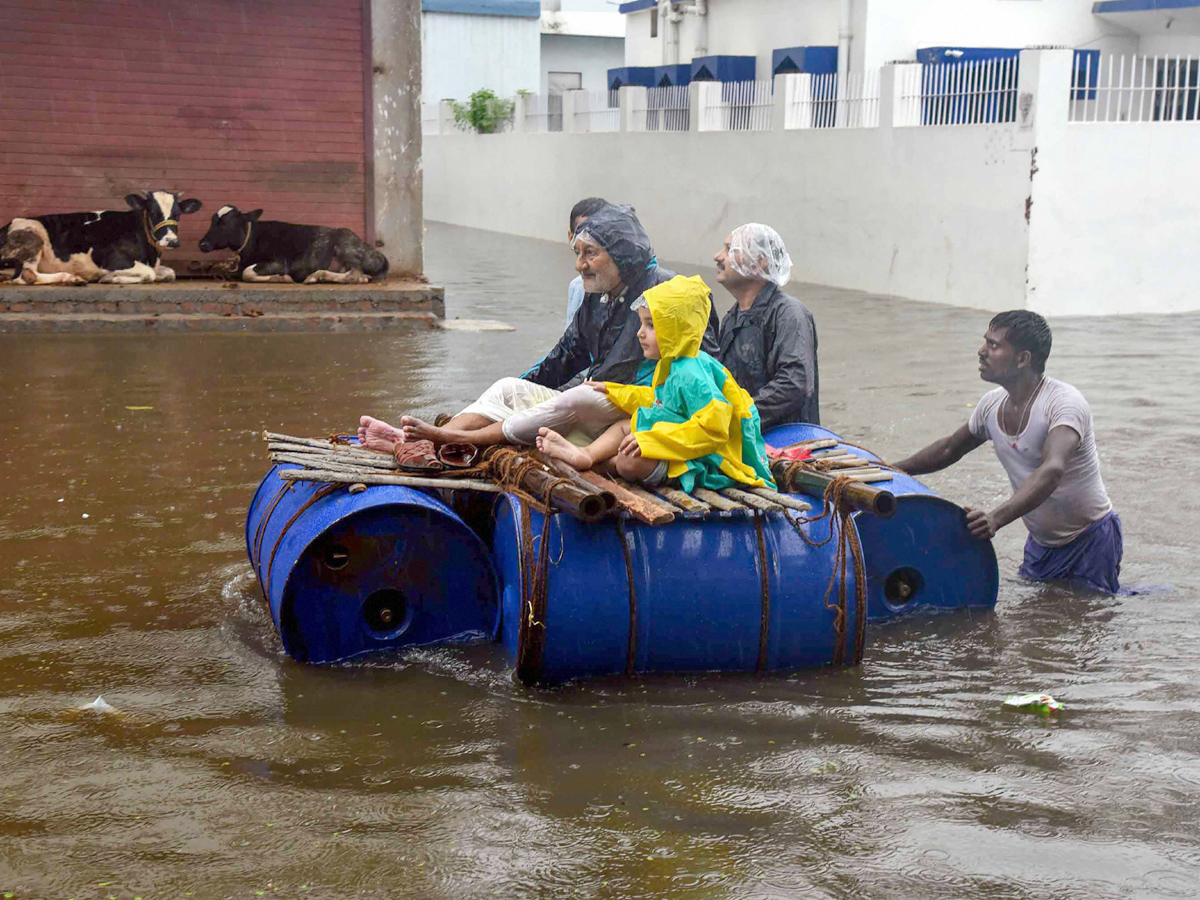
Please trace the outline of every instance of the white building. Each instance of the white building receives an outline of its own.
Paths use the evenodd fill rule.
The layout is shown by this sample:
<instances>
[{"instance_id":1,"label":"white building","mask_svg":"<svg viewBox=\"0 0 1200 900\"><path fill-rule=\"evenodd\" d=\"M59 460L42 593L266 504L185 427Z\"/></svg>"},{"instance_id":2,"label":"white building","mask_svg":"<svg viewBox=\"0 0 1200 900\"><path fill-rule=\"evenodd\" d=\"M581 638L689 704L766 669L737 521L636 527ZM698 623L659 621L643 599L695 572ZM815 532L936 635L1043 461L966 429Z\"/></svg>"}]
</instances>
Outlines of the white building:
<instances>
[{"instance_id":1,"label":"white building","mask_svg":"<svg viewBox=\"0 0 1200 900\"><path fill-rule=\"evenodd\" d=\"M796 48L831 48L839 72L872 70L889 61L916 59L919 50L931 48L1017 49L1038 45L1058 45L1108 54L1193 55L1200 53L1200 3L1189 0L900 0L685 0L630 0L619 7L626 20L625 66L642 68L692 63L696 59L716 57L740 63L724 67L733 75L714 80L766 80L781 71L829 71L820 67L831 55L817 56L817 69L807 68L792 55L793 68L778 52Z\"/></svg>"},{"instance_id":2,"label":"white building","mask_svg":"<svg viewBox=\"0 0 1200 900\"><path fill-rule=\"evenodd\" d=\"M428 104L444 99L464 100L477 89L489 88L502 97L511 97L520 91L552 95L568 89L602 90L608 69L622 64L624 57L624 23L616 8L601 0L422 0L422 99Z\"/></svg>"}]
</instances>

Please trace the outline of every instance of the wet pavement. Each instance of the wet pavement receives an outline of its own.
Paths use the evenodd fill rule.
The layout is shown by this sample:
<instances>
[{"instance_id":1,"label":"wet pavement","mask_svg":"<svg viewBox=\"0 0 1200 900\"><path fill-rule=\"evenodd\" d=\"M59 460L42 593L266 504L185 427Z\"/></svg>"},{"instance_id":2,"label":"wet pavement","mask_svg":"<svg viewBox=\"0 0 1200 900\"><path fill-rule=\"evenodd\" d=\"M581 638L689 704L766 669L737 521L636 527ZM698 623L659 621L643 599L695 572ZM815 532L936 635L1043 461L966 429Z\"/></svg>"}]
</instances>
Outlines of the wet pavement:
<instances>
[{"instance_id":1,"label":"wet pavement","mask_svg":"<svg viewBox=\"0 0 1200 900\"><path fill-rule=\"evenodd\" d=\"M515 333L442 332L419 327L374 334L0 335L0 740L6 772L0 780L0 896L18 898L324 897L448 898L1150 898L1200 895L1200 573L1195 526L1200 430L1195 417L1200 315L1057 320L1049 372L1080 387L1092 404L1105 479L1125 525L1125 583L1159 588L1115 599L1025 584L1014 578L1025 531L1013 524L997 538L1002 577L997 612L910 622L874 631L862 667L759 678L711 676L616 680L539 693L513 684L504 656L493 647L429 651L330 669L304 668L283 657L244 556L243 513L266 464L260 429L316 434L351 428L360 412L455 411L498 376L523 371L562 331L570 254L556 244L433 225L428 232L427 272L446 286L447 316L507 320ZM989 314L799 285L819 324L824 423L893 459L960 424L983 391L973 358ZM1007 480L987 447L928 482L953 500L988 505L1007 495ZM1055 723L1001 709L1006 694L1047 690L1069 707ZM101 694L113 711L77 710Z\"/></svg>"}]
</instances>

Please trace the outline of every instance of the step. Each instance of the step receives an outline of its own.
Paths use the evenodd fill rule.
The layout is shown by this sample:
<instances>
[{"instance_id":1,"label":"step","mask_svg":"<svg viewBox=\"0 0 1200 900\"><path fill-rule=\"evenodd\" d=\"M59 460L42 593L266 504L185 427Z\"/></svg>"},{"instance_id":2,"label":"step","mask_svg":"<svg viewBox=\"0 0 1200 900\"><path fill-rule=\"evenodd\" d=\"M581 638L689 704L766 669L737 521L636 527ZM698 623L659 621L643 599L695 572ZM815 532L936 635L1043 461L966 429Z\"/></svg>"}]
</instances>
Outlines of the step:
<instances>
[{"instance_id":1,"label":"step","mask_svg":"<svg viewBox=\"0 0 1200 900\"><path fill-rule=\"evenodd\" d=\"M438 317L429 312L413 311L388 311L384 312L335 312L267 313L259 315L225 315L206 313L167 313L147 315L108 313L68 314L0 313L0 333L121 331L126 332L272 332L353 332L374 331L405 327L431 328Z\"/></svg>"},{"instance_id":2,"label":"step","mask_svg":"<svg viewBox=\"0 0 1200 900\"><path fill-rule=\"evenodd\" d=\"M426 283L398 281L364 285L251 285L238 282L182 281L167 284L137 285L30 286L11 283L0 285L0 313L39 313L47 315L105 313L144 315L158 313L205 313L219 315L256 315L261 313L328 312L385 312L418 311L444 315L444 288Z\"/></svg>"}]
</instances>

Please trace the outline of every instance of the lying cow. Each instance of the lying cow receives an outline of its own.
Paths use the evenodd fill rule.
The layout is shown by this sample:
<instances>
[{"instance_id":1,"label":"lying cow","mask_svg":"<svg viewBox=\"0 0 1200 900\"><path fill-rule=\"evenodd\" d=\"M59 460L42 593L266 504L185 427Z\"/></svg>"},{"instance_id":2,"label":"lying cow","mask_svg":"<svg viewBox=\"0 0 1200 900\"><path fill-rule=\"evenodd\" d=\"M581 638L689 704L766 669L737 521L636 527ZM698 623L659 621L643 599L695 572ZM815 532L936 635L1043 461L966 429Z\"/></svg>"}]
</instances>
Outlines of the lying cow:
<instances>
[{"instance_id":1,"label":"lying cow","mask_svg":"<svg viewBox=\"0 0 1200 900\"><path fill-rule=\"evenodd\" d=\"M245 212L226 205L213 215L210 228L199 243L200 250L206 253L223 249L235 250L234 269L245 282L276 282L312 284L321 282L358 284L383 279L388 272L388 260L383 254L369 247L349 229L302 225L260 219L262 209Z\"/></svg>"},{"instance_id":2,"label":"lying cow","mask_svg":"<svg viewBox=\"0 0 1200 900\"><path fill-rule=\"evenodd\" d=\"M149 191L144 194L130 194L125 198L131 211L103 211L57 214L14 219L0 230L0 269L16 269L12 279L30 284L77 284L89 282L131 284L175 280L174 270L160 264L162 250L179 247L178 222L181 215L196 212L202 205L198 199L179 199L181 194L165 191Z\"/></svg>"}]
</instances>

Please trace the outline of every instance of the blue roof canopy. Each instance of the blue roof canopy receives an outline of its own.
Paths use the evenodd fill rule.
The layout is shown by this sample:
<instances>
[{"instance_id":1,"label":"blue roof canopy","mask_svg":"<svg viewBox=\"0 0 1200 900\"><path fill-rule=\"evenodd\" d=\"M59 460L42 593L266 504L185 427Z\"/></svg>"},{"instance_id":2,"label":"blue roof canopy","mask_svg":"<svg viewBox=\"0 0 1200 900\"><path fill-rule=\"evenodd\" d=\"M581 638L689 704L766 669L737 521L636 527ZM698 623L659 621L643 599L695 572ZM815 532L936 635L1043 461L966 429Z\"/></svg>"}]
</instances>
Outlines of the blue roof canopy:
<instances>
[{"instance_id":1,"label":"blue roof canopy","mask_svg":"<svg viewBox=\"0 0 1200 900\"><path fill-rule=\"evenodd\" d=\"M795 72L817 74L831 74L837 72L837 46L802 46L774 50L772 54L772 75Z\"/></svg>"},{"instance_id":2,"label":"blue roof canopy","mask_svg":"<svg viewBox=\"0 0 1200 900\"><path fill-rule=\"evenodd\" d=\"M726 83L754 80L756 59L754 56L708 56L692 60L691 66L691 81L717 81Z\"/></svg>"},{"instance_id":3,"label":"blue roof canopy","mask_svg":"<svg viewBox=\"0 0 1200 900\"><path fill-rule=\"evenodd\" d=\"M540 0L421 0L422 11L436 12L533 18L541 18Z\"/></svg>"},{"instance_id":4,"label":"blue roof canopy","mask_svg":"<svg viewBox=\"0 0 1200 900\"><path fill-rule=\"evenodd\" d=\"M609 69L607 73L607 84L609 90L616 90L624 86L637 86L650 87L655 85L655 67L643 66L639 67L619 67Z\"/></svg>"},{"instance_id":5,"label":"blue roof canopy","mask_svg":"<svg viewBox=\"0 0 1200 900\"><path fill-rule=\"evenodd\" d=\"M647 9L657 6L657 0L630 0L630 2L624 2L619 5L619 12L625 14Z\"/></svg>"},{"instance_id":6,"label":"blue roof canopy","mask_svg":"<svg viewBox=\"0 0 1200 900\"><path fill-rule=\"evenodd\" d=\"M691 79L691 64L686 64L658 66L653 68L653 79L652 86L679 86L689 84Z\"/></svg>"}]
</instances>

